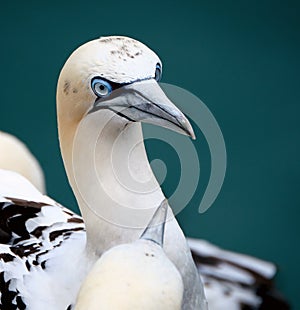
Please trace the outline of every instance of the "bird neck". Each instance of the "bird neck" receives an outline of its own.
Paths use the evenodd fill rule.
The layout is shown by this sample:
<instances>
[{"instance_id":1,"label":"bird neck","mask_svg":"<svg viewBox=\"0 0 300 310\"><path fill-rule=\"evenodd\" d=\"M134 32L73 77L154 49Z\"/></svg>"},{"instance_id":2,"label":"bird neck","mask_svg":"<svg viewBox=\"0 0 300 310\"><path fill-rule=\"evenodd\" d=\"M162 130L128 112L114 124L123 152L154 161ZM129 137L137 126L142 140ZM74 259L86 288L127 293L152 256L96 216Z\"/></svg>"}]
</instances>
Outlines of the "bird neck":
<instances>
[{"instance_id":1,"label":"bird neck","mask_svg":"<svg viewBox=\"0 0 300 310\"><path fill-rule=\"evenodd\" d=\"M140 123L129 123L124 119L109 110L105 110L88 115L77 125L59 123L59 132L61 149L64 162L69 181L75 195L85 222L87 230L88 246L91 251L101 252L114 245L131 239L129 235L134 239L138 238L141 232L147 225L157 207L163 200L164 196L158 183L155 178L148 161L143 140L142 128Z\"/></svg>"}]
</instances>

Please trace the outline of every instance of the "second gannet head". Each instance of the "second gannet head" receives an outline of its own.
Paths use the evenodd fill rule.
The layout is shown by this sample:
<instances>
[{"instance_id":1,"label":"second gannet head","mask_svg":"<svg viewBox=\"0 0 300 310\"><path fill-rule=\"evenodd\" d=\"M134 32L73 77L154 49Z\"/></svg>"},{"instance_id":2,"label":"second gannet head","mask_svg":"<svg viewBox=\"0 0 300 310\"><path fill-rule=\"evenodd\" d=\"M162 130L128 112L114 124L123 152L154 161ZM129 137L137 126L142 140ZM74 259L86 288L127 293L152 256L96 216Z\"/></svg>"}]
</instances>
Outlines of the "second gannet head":
<instances>
[{"instance_id":1,"label":"second gannet head","mask_svg":"<svg viewBox=\"0 0 300 310\"><path fill-rule=\"evenodd\" d=\"M9 170L16 172L20 174L31 182L41 193L45 194L45 181L44 174L40 165L37 160L24 143L14 136L8 133L0 131L0 169Z\"/></svg>"},{"instance_id":2,"label":"second gannet head","mask_svg":"<svg viewBox=\"0 0 300 310\"><path fill-rule=\"evenodd\" d=\"M168 206L167 202L163 201L146 229L139 240L135 242L114 247L103 254L101 258L97 261L82 285L78 296L75 309L80 310L87 309L92 310L96 310L100 309L105 310L117 309L128 310L138 309L149 310L180 310L182 301L183 291L183 283L179 272L163 251L162 246L164 231L164 223Z\"/></svg>"}]
</instances>

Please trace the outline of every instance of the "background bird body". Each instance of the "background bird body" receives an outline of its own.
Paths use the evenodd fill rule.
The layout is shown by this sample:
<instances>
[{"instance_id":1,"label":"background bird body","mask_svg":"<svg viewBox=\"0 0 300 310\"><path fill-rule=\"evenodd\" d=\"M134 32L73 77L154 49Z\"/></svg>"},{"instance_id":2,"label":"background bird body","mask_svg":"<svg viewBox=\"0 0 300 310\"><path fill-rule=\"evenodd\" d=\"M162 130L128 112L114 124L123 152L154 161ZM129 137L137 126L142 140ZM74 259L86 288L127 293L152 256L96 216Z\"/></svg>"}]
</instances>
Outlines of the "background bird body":
<instances>
[{"instance_id":1,"label":"background bird body","mask_svg":"<svg viewBox=\"0 0 300 310\"><path fill-rule=\"evenodd\" d=\"M82 218L68 209L64 208L50 198L41 194L32 184L23 177L14 172L4 170L0 170L0 185L1 195L11 197L11 199L0 197L0 300L0 304L3 309L31 309L36 310L43 309L47 310L60 309L64 310L74 305L82 282L93 267L91 260L86 254L86 233ZM273 278L276 270L273 264L243 255L222 250L205 241L190 239L189 244L193 252L193 257L203 280L210 310L223 310L225 306L229 309L242 309L246 305L258 310L262 304L267 304L271 300L273 309L289 309L287 305L273 294ZM114 262L120 269L124 261L121 257ZM131 251L133 260L139 257L134 255L135 247ZM112 266L111 273L118 269ZM122 245L117 255L121 255ZM92 261L98 261L96 256ZM95 277L99 279L99 274Z\"/></svg>"}]
</instances>

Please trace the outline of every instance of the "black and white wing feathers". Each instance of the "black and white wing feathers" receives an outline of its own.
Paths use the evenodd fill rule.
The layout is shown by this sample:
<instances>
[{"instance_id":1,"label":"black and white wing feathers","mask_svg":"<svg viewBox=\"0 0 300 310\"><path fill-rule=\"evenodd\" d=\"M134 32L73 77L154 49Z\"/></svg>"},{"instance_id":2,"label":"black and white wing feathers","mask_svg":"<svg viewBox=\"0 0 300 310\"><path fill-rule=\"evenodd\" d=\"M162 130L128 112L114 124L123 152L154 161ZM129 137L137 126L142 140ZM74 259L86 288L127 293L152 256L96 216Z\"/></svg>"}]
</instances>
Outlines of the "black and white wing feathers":
<instances>
[{"instance_id":1,"label":"black and white wing feathers","mask_svg":"<svg viewBox=\"0 0 300 310\"><path fill-rule=\"evenodd\" d=\"M205 293L207 298L210 310L222 310L226 309L235 310L255 309L276 310L286 310L290 307L285 300L275 291L273 279L276 273L276 266L272 263L261 260L253 257L224 250L217 247L204 240L196 239L188 239L192 254L200 275L204 284Z\"/></svg>"},{"instance_id":2,"label":"black and white wing feathers","mask_svg":"<svg viewBox=\"0 0 300 310\"><path fill-rule=\"evenodd\" d=\"M82 218L58 204L48 197L41 194L24 178L13 172L0 170L0 295L0 309L66 309L74 301L82 279L86 271L85 257L84 253L85 247L85 230Z\"/></svg>"}]
</instances>

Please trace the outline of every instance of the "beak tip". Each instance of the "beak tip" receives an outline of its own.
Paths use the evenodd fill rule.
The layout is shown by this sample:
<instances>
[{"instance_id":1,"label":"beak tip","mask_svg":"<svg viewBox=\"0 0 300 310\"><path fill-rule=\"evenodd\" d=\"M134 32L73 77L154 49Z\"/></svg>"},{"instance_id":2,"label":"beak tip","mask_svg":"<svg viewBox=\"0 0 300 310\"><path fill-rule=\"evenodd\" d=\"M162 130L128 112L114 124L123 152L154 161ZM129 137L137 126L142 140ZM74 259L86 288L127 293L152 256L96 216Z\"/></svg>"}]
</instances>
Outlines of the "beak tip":
<instances>
[{"instance_id":1,"label":"beak tip","mask_svg":"<svg viewBox=\"0 0 300 310\"><path fill-rule=\"evenodd\" d=\"M180 126L181 128L187 136L188 136L193 140L197 139L196 138L193 128L188 119L183 115L182 119L181 117Z\"/></svg>"},{"instance_id":2,"label":"beak tip","mask_svg":"<svg viewBox=\"0 0 300 310\"><path fill-rule=\"evenodd\" d=\"M197 139L196 138L193 128L189 122L190 121L186 120L184 125L183 128L184 128L187 135L193 140Z\"/></svg>"}]
</instances>

